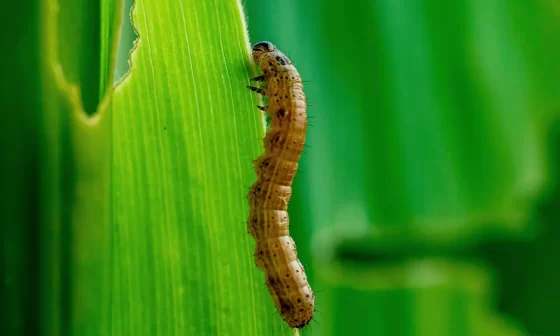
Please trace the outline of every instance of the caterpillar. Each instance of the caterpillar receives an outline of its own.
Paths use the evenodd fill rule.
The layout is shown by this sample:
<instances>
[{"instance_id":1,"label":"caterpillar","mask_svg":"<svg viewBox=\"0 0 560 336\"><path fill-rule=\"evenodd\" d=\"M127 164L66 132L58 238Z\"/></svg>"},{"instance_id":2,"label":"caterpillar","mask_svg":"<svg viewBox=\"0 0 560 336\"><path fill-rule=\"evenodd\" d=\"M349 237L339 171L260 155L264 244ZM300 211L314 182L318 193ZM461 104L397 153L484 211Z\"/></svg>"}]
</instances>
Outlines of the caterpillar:
<instances>
[{"instance_id":1,"label":"caterpillar","mask_svg":"<svg viewBox=\"0 0 560 336\"><path fill-rule=\"evenodd\" d=\"M246 86L251 90L263 95L267 99L266 106L256 106L270 116L270 126L264 139L264 153L252 163L258 177L256 182L251 187L248 195L250 211L248 222L248 231L255 241L255 263L265 274L267 287L276 308L282 318L290 327L300 329L307 325L314 315L314 294L307 280L304 268L298 258L295 243L289 234L289 217L287 212L288 204L292 194L292 182L297 172L298 162L303 150L307 126L307 104L300 75L290 60L271 43L264 41L252 45L252 56L263 75L250 79L264 84L260 87Z\"/></svg>"}]
</instances>

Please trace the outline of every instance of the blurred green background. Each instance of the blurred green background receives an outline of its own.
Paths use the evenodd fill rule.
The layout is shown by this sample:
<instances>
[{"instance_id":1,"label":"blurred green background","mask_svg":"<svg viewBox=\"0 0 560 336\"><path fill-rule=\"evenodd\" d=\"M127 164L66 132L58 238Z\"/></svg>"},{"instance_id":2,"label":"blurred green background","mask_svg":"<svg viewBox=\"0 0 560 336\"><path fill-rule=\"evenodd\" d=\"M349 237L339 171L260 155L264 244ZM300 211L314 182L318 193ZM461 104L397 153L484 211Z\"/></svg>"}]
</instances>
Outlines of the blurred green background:
<instances>
[{"instance_id":1,"label":"blurred green background","mask_svg":"<svg viewBox=\"0 0 560 336\"><path fill-rule=\"evenodd\" d=\"M556 319L560 294L558 204L556 157L558 138L557 119L560 83L559 46L560 24L557 5L549 1L349 1L253 1L246 2L251 41L271 40L291 57L305 79L312 125L308 137L309 148L302 159L302 174L297 176L291 212L303 260L311 262L313 285L323 291L317 294L320 312L312 334L323 335L355 334L391 335L560 335Z\"/></svg>"},{"instance_id":2,"label":"blurred green background","mask_svg":"<svg viewBox=\"0 0 560 336\"><path fill-rule=\"evenodd\" d=\"M560 294L560 190L558 185L560 130L560 5L550 0L397 1L245 0L243 4L251 43L268 39L291 58L304 79L311 125L290 205L291 229L316 296L317 314L304 335L519 335L560 336L558 321ZM136 196L156 187L159 178L120 166L128 152L140 162L159 161L158 155L140 154L157 139L150 127L136 126L118 110L145 113L118 101L100 128L114 131L95 133L93 148L72 132L75 120L48 111L72 111L72 99L52 98L53 84L43 77L45 52L34 41L46 38L40 22L48 1L35 0L6 5L5 13L15 13L1 22L7 48L2 53L3 73L1 135L3 163L2 178L2 293L5 335L114 335L135 334L158 335L290 335L280 323L262 285L253 300L241 301L231 291L245 297L251 292L242 280L231 286L221 281L222 277L246 277L262 281L262 274L252 268L248 239L239 247L230 231L222 234L220 225L245 227L243 223L217 221L218 229L208 245L180 242L170 254L158 254L158 238L166 245L164 234L150 222L142 223L136 212L157 217L161 200L152 197L148 203ZM116 83L129 69L129 52L136 37L129 19L130 0L123 2L122 27L114 68L108 52L114 33L103 24L121 15L117 2L80 2L61 1L60 22L84 15L78 29L60 29L60 41L83 41L68 48L77 52L60 54L69 78L82 86L84 111L93 114L105 94L107 81ZM219 20L236 16L234 1L210 2L181 1L195 16L183 23L191 38L208 26L208 46L239 23ZM87 176L86 190L100 193L94 202L68 204L74 189L59 176ZM194 198L194 210L187 207L175 219L214 223L207 213L196 211L217 197ZM259 153L256 128L251 128L251 144L236 152L228 147L223 151L246 165ZM180 91L206 90L202 79L190 88L161 78L165 99L172 101ZM196 192L207 190L199 180L182 179L178 172L162 169L174 185ZM144 0L152 7L140 10L164 28L167 21L158 10L178 11L177 2L166 7ZM240 273L229 273L229 258L213 250L216 245L231 247L242 262ZM198 254L227 271L174 259L175 253L187 259ZM176 234L204 241L208 232L178 225ZM177 283L160 276L175 264L188 274ZM94 215L100 209L102 222L85 220L77 233L69 228L78 216ZM178 40L154 39L152 44L172 56ZM208 57L202 43L193 47L192 62ZM182 165L179 153L172 169L202 167L194 160ZM64 299L74 302L93 313L74 314ZM193 68L186 67L165 76L189 77ZM162 120L172 127L175 113L170 107ZM240 321L231 316L235 309L253 314ZM78 148L87 160L73 156L67 147ZM173 313L183 325L164 324ZM244 172L239 181L250 184L254 177ZM93 254L100 258L89 264L80 262ZM173 301L177 293L186 293L186 301ZM134 140L145 140L145 147L133 147ZM125 180L129 175L136 183L132 189ZM242 40L239 27L231 40ZM211 126L200 129L205 140ZM98 51L101 58L87 52L90 47ZM196 294L197 306L186 304ZM84 70L96 74L80 78ZM235 94L241 102L251 99ZM39 213L50 218L41 222Z\"/></svg>"}]
</instances>

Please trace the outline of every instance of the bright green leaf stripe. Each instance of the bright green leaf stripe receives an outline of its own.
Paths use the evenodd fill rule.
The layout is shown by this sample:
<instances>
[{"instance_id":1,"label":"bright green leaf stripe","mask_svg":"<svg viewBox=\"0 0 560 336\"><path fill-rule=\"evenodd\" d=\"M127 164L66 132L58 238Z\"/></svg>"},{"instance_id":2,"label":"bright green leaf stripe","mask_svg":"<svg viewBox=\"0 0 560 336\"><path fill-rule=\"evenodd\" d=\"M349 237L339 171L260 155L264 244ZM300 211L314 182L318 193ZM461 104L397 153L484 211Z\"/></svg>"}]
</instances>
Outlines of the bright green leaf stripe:
<instances>
[{"instance_id":1,"label":"bright green leaf stripe","mask_svg":"<svg viewBox=\"0 0 560 336\"><path fill-rule=\"evenodd\" d=\"M275 311L264 284L264 277L253 262L253 243L246 231L247 205L246 194L255 177L251 163L262 151L263 121L256 107L257 99L246 87L252 74L239 5L234 1L137 1L133 15L133 21L140 37L132 57L131 73L117 86L113 102L114 131L113 182L114 273L113 282L113 335L270 335L291 334Z\"/></svg>"}]
</instances>

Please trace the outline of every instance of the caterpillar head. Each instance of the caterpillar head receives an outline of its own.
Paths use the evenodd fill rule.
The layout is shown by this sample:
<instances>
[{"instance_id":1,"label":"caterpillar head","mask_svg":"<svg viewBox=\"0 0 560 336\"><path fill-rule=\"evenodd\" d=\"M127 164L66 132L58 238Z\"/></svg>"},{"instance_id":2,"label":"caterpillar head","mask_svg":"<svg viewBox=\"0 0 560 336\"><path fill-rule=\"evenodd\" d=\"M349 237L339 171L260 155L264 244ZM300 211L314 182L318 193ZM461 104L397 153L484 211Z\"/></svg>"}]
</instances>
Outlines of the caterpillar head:
<instances>
[{"instance_id":1,"label":"caterpillar head","mask_svg":"<svg viewBox=\"0 0 560 336\"><path fill-rule=\"evenodd\" d=\"M252 54L253 58L256 63L259 63L263 54L275 51L276 47L271 43L267 41L260 41L262 42L258 42L252 46Z\"/></svg>"}]
</instances>

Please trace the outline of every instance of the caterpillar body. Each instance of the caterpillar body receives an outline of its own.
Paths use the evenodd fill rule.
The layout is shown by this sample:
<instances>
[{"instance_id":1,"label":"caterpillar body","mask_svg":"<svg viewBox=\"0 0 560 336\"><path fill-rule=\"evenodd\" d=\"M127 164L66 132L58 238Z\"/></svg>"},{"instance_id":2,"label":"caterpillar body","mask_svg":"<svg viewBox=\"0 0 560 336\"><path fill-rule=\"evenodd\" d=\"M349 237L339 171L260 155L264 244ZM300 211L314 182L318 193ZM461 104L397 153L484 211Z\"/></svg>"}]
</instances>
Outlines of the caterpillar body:
<instances>
[{"instance_id":1,"label":"caterpillar body","mask_svg":"<svg viewBox=\"0 0 560 336\"><path fill-rule=\"evenodd\" d=\"M307 104L300 75L289 59L272 44L266 41L256 43L252 48L252 56L263 75L251 79L263 83L262 88L247 86L267 98L266 106L257 106L270 116L270 127L264 139L264 153L252 163L258 177L256 182L250 188L248 197L250 209L248 223L248 230L256 242L254 258L257 266L265 273L267 287L277 310L285 322L293 328L303 328L312 319L314 312L314 294L307 280L304 268L298 258L295 244L289 233L289 218L287 210L292 191L292 183L297 171L298 162L303 150L307 126Z\"/></svg>"}]
</instances>

